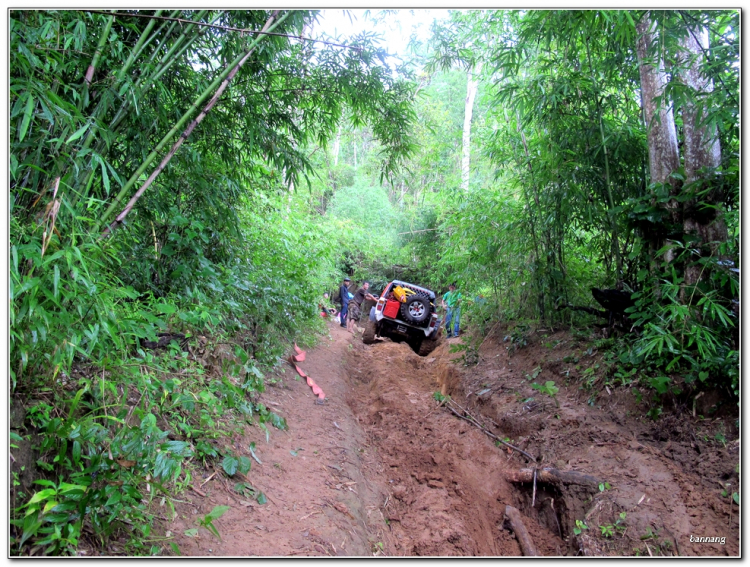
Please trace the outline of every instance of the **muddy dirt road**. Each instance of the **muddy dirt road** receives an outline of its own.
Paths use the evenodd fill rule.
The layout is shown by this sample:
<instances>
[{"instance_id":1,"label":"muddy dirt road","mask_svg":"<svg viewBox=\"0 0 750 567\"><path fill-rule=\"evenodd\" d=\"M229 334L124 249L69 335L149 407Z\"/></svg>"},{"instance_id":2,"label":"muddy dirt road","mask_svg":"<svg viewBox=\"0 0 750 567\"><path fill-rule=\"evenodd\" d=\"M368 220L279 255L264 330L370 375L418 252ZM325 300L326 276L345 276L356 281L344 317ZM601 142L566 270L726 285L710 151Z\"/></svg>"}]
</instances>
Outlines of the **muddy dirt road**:
<instances>
[{"instance_id":1,"label":"muddy dirt road","mask_svg":"<svg viewBox=\"0 0 750 567\"><path fill-rule=\"evenodd\" d=\"M661 424L663 441L648 427L606 407L592 407L573 390L561 389L557 396L560 407L531 390L523 368L540 367L544 374L560 368L531 351L510 358L500 339L487 341L479 352L479 364L468 367L459 364L446 341L427 358L418 357L405 345L385 340L369 346L332 323L329 336L299 364L326 392L326 403L319 405L307 384L289 368L263 395L262 401L285 417L289 426L286 432L271 428L269 441L258 427L235 439L235 448L250 456L248 445L254 441L256 457L246 482L268 498L264 504L234 488L242 480L207 471L184 492L174 521L165 524L184 556L518 556L523 553L504 513L508 505L517 508L539 555L671 555L730 556L739 554L738 514L719 493L737 459L738 444L719 450L696 442L686 426ZM434 392L450 396L500 438L508 440L539 459L536 465L519 453L497 444L479 429L438 406ZM196 538L184 534L217 505L230 507L215 523L222 540L200 527ZM534 467L559 469L558 477L549 482L522 482L520 470ZM576 471L596 478L593 482L570 481ZM724 543L691 541L691 537L724 537ZM578 535L576 519L586 525Z\"/></svg>"}]
</instances>

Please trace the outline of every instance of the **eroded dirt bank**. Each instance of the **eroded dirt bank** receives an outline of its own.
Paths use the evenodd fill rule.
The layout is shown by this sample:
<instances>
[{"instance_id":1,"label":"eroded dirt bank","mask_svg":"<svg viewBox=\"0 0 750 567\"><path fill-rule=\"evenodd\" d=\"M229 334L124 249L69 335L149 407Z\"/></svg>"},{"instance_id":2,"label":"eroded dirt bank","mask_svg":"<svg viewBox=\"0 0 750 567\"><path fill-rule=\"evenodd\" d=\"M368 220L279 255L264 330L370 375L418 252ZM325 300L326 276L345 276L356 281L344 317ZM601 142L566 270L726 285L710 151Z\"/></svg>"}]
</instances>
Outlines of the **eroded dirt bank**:
<instances>
[{"instance_id":1,"label":"eroded dirt bank","mask_svg":"<svg viewBox=\"0 0 750 567\"><path fill-rule=\"evenodd\" d=\"M731 410L719 418L714 400L698 400L696 417L676 399L658 420L649 419L633 391L592 375L583 385L579 375L588 367L599 368L600 354L562 331L529 338L529 346L514 354L498 329L476 352L469 351L470 366L463 365L462 352L450 354L450 344L445 342L427 358L417 357L407 346L386 341L369 346L353 343L348 366L352 386L351 405L381 457L392 497L384 513L389 519L394 555L520 555L520 549L504 518L506 504L518 508L540 555L738 556L739 552L739 511L724 491L738 490L739 441ZM440 407L432 396L437 391L449 396L481 421L489 431L538 458L536 464L509 448L497 448L489 436ZM516 482L520 468L558 469L566 482L544 483ZM532 382L542 383L553 379L560 389L555 399L531 388ZM587 482L568 482L571 474L588 475Z\"/></svg>"},{"instance_id":2,"label":"eroded dirt bank","mask_svg":"<svg viewBox=\"0 0 750 567\"><path fill-rule=\"evenodd\" d=\"M567 386L564 377L576 372L576 365L563 362L581 355L571 337L564 333L551 334L542 341L530 339L529 347L510 356L500 333L484 342L478 352L470 353L478 363L465 367L444 343L427 360L411 356L407 348L387 342L364 349L355 356L359 393L358 415L368 415L368 430L406 491L395 508L398 516L406 519L398 528L405 529L399 550L408 554L519 554L515 542L505 543L508 533L500 529L506 503L518 507L541 554L577 555L734 556L739 554L739 512L722 491L738 490L739 442L731 413L712 419L701 419L712 412L711 402L699 403L696 417L679 404L654 421L645 417L630 388L607 387L601 379L587 390L574 378ZM535 466L513 451L500 458L490 439L444 411L430 413L429 392L436 390L451 396L485 424L489 430L539 458L536 466L589 475L598 480L592 484L538 484L535 496L532 483L502 483L521 468ZM533 382L543 383L553 379L560 388L556 401L531 388ZM433 515L423 504L434 501L447 518L437 514L443 540L439 539ZM593 359L577 368L596 364L596 350L587 354ZM494 523L494 531L474 528ZM413 529L422 520L423 532ZM441 477L431 485L432 475ZM419 399L428 401L420 408Z\"/></svg>"},{"instance_id":3,"label":"eroded dirt bank","mask_svg":"<svg viewBox=\"0 0 750 567\"><path fill-rule=\"evenodd\" d=\"M356 344L349 356L352 391L350 402L381 457L391 496L386 511L390 526L391 555L486 556L521 555L521 550L510 532L502 529L506 504L519 506L517 491L497 472L507 469L510 455L501 451L481 432L437 407L433 394L450 373L444 347L433 356L422 358L415 355L407 345L384 341L368 347ZM540 525L531 523L527 527L544 555L560 555L565 546L564 542Z\"/></svg>"},{"instance_id":4,"label":"eroded dirt bank","mask_svg":"<svg viewBox=\"0 0 750 567\"><path fill-rule=\"evenodd\" d=\"M326 404L316 405L310 388L289 370L263 396L263 401L287 419L289 431L271 429L269 443L258 427L233 440L238 452L254 441L260 464L255 461L246 481L268 497L264 505L235 491L238 480L207 471L184 492L174 521L166 524L184 556L521 556L521 549L504 516L507 504L517 508L540 555L738 555L738 514L720 493L725 484L737 480L732 466L738 462L738 442L722 448L696 436L696 425L673 417L650 423L631 417L626 395L614 389L603 403L593 404L575 387L566 388L559 375L570 369L560 361L572 351L546 353L532 347L510 356L500 335L486 340L476 355L479 363L466 368L445 342L430 357L420 358L405 345L385 340L366 346L336 325L330 325L331 339L309 353L301 366L327 392ZM467 408L495 434L539 458L536 466L592 475L598 481L593 484L554 484L517 482L519 470L535 466L519 453L497 445L483 432L440 407L433 395L438 390ZM221 542L201 527L197 538L184 535L217 504L231 507L215 524L222 536ZM528 376L539 367L538 382L554 378L560 387L558 404L531 388ZM691 542L690 537L725 537L725 544ZM576 519L587 526L577 535Z\"/></svg>"}]
</instances>

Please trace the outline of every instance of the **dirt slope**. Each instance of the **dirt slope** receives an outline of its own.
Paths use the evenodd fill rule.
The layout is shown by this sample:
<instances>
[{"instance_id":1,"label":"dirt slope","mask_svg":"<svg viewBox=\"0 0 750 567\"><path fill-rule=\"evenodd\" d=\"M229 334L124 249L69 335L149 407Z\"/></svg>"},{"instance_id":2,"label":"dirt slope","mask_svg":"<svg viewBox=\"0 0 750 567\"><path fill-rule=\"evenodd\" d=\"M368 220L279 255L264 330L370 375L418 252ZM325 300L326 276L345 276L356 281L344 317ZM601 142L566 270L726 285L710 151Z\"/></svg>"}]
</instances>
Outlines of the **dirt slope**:
<instances>
[{"instance_id":1,"label":"dirt slope","mask_svg":"<svg viewBox=\"0 0 750 567\"><path fill-rule=\"evenodd\" d=\"M476 429L438 408L432 394L441 387L437 381L450 374L444 347L436 354L444 360L440 364L436 357L418 358L407 345L384 341L368 347L356 343L349 356L353 390L349 402L362 421L385 466L391 495L386 511L391 527L392 555L408 555L452 556L461 555L482 556L521 555L520 548L510 532L502 529L506 504L519 505L518 494L500 472L516 466L508 461L511 456L497 449L489 438ZM559 555L565 546L564 542L538 523L527 526L543 555Z\"/></svg>"},{"instance_id":2,"label":"dirt slope","mask_svg":"<svg viewBox=\"0 0 750 567\"><path fill-rule=\"evenodd\" d=\"M490 428L501 437L507 437L540 459L541 466L552 466L564 471L581 471L610 484L604 491L575 492L568 487L556 496L557 520L543 507L525 504L520 507L528 517L552 528L560 524L563 536L571 543L568 551L596 555L638 555L735 556L739 554L738 508L722 495L722 489L738 490L739 439L735 424L737 416L732 411L716 412L713 419L704 419L702 414L708 415L718 407L705 400L698 403L695 418L683 400L673 400L673 407L665 402L663 415L655 420L645 417L646 407L635 387L623 387L590 373L590 382L580 379L587 367L599 369L600 353L580 345L568 333L547 331L543 336L529 337L529 345L511 356L500 332L486 340L475 356L480 362L468 367L453 365L460 378L454 378L448 392L477 414L499 426ZM542 384L552 379L560 389L555 400L531 388L533 382ZM572 533L577 519L585 522L589 529L576 538ZM699 538L724 538L724 543L695 541ZM602 526L615 528L611 537L603 536Z\"/></svg>"},{"instance_id":3,"label":"dirt slope","mask_svg":"<svg viewBox=\"0 0 750 567\"><path fill-rule=\"evenodd\" d=\"M626 395L613 388L604 403L588 405L587 394L563 385L559 374L569 369L560 361L571 351L549 353L534 344L510 357L500 335L488 339L478 351L478 365L464 366L446 342L428 357L420 358L405 345L384 340L368 346L336 325L330 325L331 339L309 353L300 366L326 391L327 403L317 406L310 388L289 369L263 396L263 401L288 419L289 431L271 430L269 443L257 427L235 440L238 451L255 441L260 464L254 462L247 481L269 498L262 506L232 490L237 481L210 470L192 484L201 493L188 489L177 507L178 517L166 525L184 556L519 556L522 552L504 516L506 505L517 507L540 555L735 555L739 553L736 505L731 523L728 500L720 496L722 483L735 481L732 468L738 461L738 443L721 449L703 440L707 433L685 419L665 417L654 423L635 419L637 413ZM510 482L520 469L534 466L522 455L504 447L498 448L488 436L438 405L433 396L436 390L450 396L484 422L489 430L539 458L538 466L585 473L609 483L610 488L538 482L535 495L532 483ZM215 524L222 536L221 542L201 527L197 538L184 535L217 504L231 507ZM540 367L538 382L553 378L560 386L558 409L553 400L531 389L527 374ZM690 542L690 537L725 536L725 544ZM573 533L578 519L589 527L578 535ZM601 526L612 526L612 535L604 537Z\"/></svg>"},{"instance_id":4,"label":"dirt slope","mask_svg":"<svg viewBox=\"0 0 750 567\"><path fill-rule=\"evenodd\" d=\"M285 418L289 426L288 432L270 428L270 441L266 442L265 434L257 427L236 441L236 449L251 457L247 448L250 442L256 442L256 454L263 464L253 461L247 482L266 495L268 502L262 505L237 493L234 489L237 480L229 480L220 471L203 486L204 479L196 479L193 483L206 497L189 490L184 493L186 501L177 508L178 518L168 526L183 555L220 556L288 556L371 555L386 525L377 507L384 501L377 483L372 483L361 473L375 457L367 445L366 438L346 402L348 391L344 357L351 334L332 324L331 338L309 353L300 365L326 393L326 403L318 405L310 388L290 368L262 395L262 401ZM222 537L221 542L202 528L198 538L184 536L185 530L195 528L195 521L212 510L215 505L230 505L230 510L214 523Z\"/></svg>"}]
</instances>

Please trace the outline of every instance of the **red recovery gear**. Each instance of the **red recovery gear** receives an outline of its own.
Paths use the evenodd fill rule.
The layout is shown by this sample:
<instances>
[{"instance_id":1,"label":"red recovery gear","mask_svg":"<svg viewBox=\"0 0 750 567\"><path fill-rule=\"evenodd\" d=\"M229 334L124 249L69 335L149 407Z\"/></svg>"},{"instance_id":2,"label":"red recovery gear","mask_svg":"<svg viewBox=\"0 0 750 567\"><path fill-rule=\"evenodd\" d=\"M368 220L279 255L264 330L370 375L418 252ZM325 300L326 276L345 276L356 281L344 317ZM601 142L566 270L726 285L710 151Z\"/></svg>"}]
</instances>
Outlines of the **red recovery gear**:
<instances>
[{"instance_id":1,"label":"red recovery gear","mask_svg":"<svg viewBox=\"0 0 750 567\"><path fill-rule=\"evenodd\" d=\"M317 403L322 403L325 398L325 394L321 388L307 375L304 372L295 362L303 362L306 357L306 353L298 347L295 342L294 347L297 354L290 357L290 361L299 375L307 380L307 384L312 388L314 394L318 396Z\"/></svg>"}]
</instances>

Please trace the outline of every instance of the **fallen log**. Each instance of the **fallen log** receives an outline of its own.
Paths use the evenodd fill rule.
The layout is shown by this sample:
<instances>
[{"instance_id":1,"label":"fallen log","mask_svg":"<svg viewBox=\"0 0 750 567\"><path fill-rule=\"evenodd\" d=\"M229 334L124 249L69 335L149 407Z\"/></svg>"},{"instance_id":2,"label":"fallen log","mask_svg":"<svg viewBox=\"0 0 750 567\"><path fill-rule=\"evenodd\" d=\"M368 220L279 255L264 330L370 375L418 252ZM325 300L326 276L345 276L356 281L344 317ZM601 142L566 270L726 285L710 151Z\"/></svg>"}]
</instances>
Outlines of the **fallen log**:
<instances>
[{"instance_id":1,"label":"fallen log","mask_svg":"<svg viewBox=\"0 0 750 567\"><path fill-rule=\"evenodd\" d=\"M517 509L509 505L506 505L505 513L510 523L512 529L516 536L524 556L538 556L538 553Z\"/></svg>"},{"instance_id":2,"label":"fallen log","mask_svg":"<svg viewBox=\"0 0 750 567\"><path fill-rule=\"evenodd\" d=\"M540 469L536 469L537 474L536 480L540 482L559 485L564 484L571 484L591 487L596 489L603 482L589 475L574 471L562 471L552 468L547 467ZM531 483L534 479L534 469L527 468L516 471L507 471L503 473L504 477L508 482L519 483Z\"/></svg>"}]
</instances>

